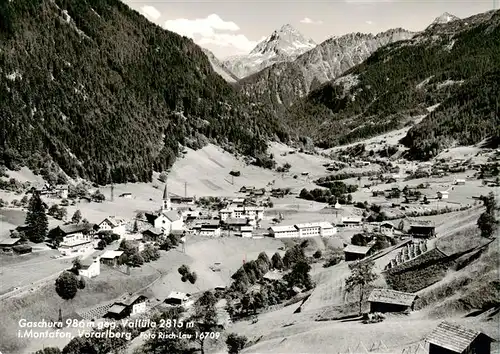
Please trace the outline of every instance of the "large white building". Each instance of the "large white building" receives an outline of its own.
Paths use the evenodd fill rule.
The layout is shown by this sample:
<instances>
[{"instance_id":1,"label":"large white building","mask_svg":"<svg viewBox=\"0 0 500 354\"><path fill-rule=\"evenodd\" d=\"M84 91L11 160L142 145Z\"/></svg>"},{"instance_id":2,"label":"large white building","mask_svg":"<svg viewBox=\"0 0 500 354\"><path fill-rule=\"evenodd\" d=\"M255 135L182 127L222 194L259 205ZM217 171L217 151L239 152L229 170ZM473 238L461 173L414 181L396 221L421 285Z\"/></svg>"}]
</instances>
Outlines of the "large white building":
<instances>
[{"instance_id":1,"label":"large white building","mask_svg":"<svg viewBox=\"0 0 500 354\"><path fill-rule=\"evenodd\" d=\"M106 218L99 224L98 223L99 231L110 231L115 234L119 235L122 237L125 235L126 231L126 223L124 220L116 218L115 216L110 216Z\"/></svg>"},{"instance_id":2,"label":"large white building","mask_svg":"<svg viewBox=\"0 0 500 354\"><path fill-rule=\"evenodd\" d=\"M311 223L305 223L292 225L276 226L270 227L268 230L271 237L280 238L296 238L319 237L330 237L337 233L337 228L330 223L326 222L313 222Z\"/></svg>"},{"instance_id":3,"label":"large white building","mask_svg":"<svg viewBox=\"0 0 500 354\"><path fill-rule=\"evenodd\" d=\"M253 221L262 220L264 217L264 208L260 207L248 206L244 206L240 207L221 209L219 212L220 221L224 221L229 218L247 218Z\"/></svg>"},{"instance_id":4,"label":"large white building","mask_svg":"<svg viewBox=\"0 0 500 354\"><path fill-rule=\"evenodd\" d=\"M77 224L64 225L58 226L55 232L61 240L59 244L58 249L63 255L67 255L78 252L85 252L89 250L93 249L93 238L94 230L92 224L85 224L81 223Z\"/></svg>"}]
</instances>

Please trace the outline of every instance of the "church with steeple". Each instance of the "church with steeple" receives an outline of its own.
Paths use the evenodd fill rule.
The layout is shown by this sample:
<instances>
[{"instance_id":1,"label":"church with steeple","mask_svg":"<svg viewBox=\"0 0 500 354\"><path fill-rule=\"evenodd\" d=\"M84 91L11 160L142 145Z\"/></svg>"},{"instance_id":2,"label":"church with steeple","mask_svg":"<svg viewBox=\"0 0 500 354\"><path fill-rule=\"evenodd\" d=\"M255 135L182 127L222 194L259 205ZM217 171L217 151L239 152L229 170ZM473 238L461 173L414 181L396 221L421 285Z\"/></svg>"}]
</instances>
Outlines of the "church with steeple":
<instances>
[{"instance_id":1,"label":"church with steeple","mask_svg":"<svg viewBox=\"0 0 500 354\"><path fill-rule=\"evenodd\" d=\"M168 184L166 181L164 188L163 196L162 201L162 206L161 210L162 212L174 210L172 208L171 202L170 195L168 191Z\"/></svg>"},{"instance_id":2,"label":"church with steeple","mask_svg":"<svg viewBox=\"0 0 500 354\"><path fill-rule=\"evenodd\" d=\"M157 231L162 231L166 235L170 234L172 230L183 230L184 224L181 215L177 211L173 209L168 188L168 183L165 183L162 200L161 208L159 212L145 214L147 220L153 227Z\"/></svg>"}]
</instances>

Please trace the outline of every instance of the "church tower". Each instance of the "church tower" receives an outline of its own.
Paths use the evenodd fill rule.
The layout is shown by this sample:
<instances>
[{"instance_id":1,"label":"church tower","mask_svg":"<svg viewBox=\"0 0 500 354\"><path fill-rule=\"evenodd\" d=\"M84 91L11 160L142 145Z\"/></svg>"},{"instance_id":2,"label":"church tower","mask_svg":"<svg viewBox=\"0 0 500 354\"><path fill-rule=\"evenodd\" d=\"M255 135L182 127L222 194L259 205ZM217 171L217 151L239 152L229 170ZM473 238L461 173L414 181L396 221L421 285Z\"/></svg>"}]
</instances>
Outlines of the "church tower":
<instances>
[{"instance_id":1,"label":"church tower","mask_svg":"<svg viewBox=\"0 0 500 354\"><path fill-rule=\"evenodd\" d=\"M163 194L162 208L162 212L167 211L171 211L172 209L170 197L168 190L168 182L166 181Z\"/></svg>"}]
</instances>

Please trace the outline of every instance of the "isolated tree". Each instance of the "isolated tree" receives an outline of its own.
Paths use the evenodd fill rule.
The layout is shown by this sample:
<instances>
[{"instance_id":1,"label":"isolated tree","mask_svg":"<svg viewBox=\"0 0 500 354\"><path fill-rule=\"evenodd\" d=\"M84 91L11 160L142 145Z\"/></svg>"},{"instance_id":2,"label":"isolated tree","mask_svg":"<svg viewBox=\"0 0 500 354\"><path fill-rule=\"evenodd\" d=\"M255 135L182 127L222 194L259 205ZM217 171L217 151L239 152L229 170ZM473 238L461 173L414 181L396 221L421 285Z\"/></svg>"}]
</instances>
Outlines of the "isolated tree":
<instances>
[{"instance_id":1,"label":"isolated tree","mask_svg":"<svg viewBox=\"0 0 500 354\"><path fill-rule=\"evenodd\" d=\"M82 220L82 215L80 210L76 210L72 217L71 222L77 224Z\"/></svg>"},{"instance_id":2,"label":"isolated tree","mask_svg":"<svg viewBox=\"0 0 500 354\"><path fill-rule=\"evenodd\" d=\"M495 233L497 229L498 223L493 213L483 212L480 216L477 221L477 225L481 232L481 236L489 238L492 237Z\"/></svg>"},{"instance_id":3,"label":"isolated tree","mask_svg":"<svg viewBox=\"0 0 500 354\"><path fill-rule=\"evenodd\" d=\"M322 252L321 250L317 250L313 255L314 258L318 259L322 257Z\"/></svg>"},{"instance_id":4,"label":"isolated tree","mask_svg":"<svg viewBox=\"0 0 500 354\"><path fill-rule=\"evenodd\" d=\"M89 224L89 222L86 218L82 220L82 223L85 224Z\"/></svg>"},{"instance_id":5,"label":"isolated tree","mask_svg":"<svg viewBox=\"0 0 500 354\"><path fill-rule=\"evenodd\" d=\"M158 179L159 179L160 182L164 183L167 179L167 173L165 172L161 172Z\"/></svg>"},{"instance_id":6,"label":"isolated tree","mask_svg":"<svg viewBox=\"0 0 500 354\"><path fill-rule=\"evenodd\" d=\"M48 223L47 216L45 212L45 206L40 197L39 193L34 192L29 204L28 209L26 220L26 223L29 227L29 232L28 236L29 240L36 243L43 242L47 234L48 230Z\"/></svg>"},{"instance_id":7,"label":"isolated tree","mask_svg":"<svg viewBox=\"0 0 500 354\"><path fill-rule=\"evenodd\" d=\"M281 255L277 252L271 257L272 267L273 269L282 270L284 267L283 261Z\"/></svg>"},{"instance_id":8,"label":"isolated tree","mask_svg":"<svg viewBox=\"0 0 500 354\"><path fill-rule=\"evenodd\" d=\"M63 207L60 207L55 214L54 217L55 218L59 220L62 220L66 218L67 214L67 209Z\"/></svg>"},{"instance_id":9,"label":"isolated tree","mask_svg":"<svg viewBox=\"0 0 500 354\"><path fill-rule=\"evenodd\" d=\"M55 288L56 292L62 299L67 300L73 299L76 294L78 290L78 280L75 274L71 272L65 271L56 279Z\"/></svg>"},{"instance_id":10,"label":"isolated tree","mask_svg":"<svg viewBox=\"0 0 500 354\"><path fill-rule=\"evenodd\" d=\"M79 270L83 268L82 267L81 259L78 257L73 260L72 265L73 265L71 270L75 275L79 275Z\"/></svg>"},{"instance_id":11,"label":"isolated tree","mask_svg":"<svg viewBox=\"0 0 500 354\"><path fill-rule=\"evenodd\" d=\"M378 276L373 272L374 262L370 260L355 263L351 267L351 274L345 281L346 291L350 293L351 292L357 288L359 292L359 314L362 315L362 305L364 298L366 289Z\"/></svg>"},{"instance_id":12,"label":"isolated tree","mask_svg":"<svg viewBox=\"0 0 500 354\"><path fill-rule=\"evenodd\" d=\"M284 280L287 281L289 288L296 286L303 287L308 290L312 288L313 284L309 273L311 269L310 265L304 261L300 261L293 265L292 271L284 276Z\"/></svg>"},{"instance_id":13,"label":"isolated tree","mask_svg":"<svg viewBox=\"0 0 500 354\"><path fill-rule=\"evenodd\" d=\"M235 333L230 333L227 338L226 340L226 344L228 349L228 353L231 354L238 354L244 347L248 340L246 336L240 336Z\"/></svg>"}]
</instances>

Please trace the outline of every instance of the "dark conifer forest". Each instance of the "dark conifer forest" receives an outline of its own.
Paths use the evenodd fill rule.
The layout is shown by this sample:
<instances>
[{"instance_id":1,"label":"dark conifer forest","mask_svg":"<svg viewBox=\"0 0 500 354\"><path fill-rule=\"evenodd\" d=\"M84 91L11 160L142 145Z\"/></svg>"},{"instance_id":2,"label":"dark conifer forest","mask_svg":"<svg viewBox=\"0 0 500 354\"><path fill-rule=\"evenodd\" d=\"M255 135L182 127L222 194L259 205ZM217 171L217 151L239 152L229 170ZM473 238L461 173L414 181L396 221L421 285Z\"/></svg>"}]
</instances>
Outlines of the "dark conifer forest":
<instances>
[{"instance_id":1,"label":"dark conifer forest","mask_svg":"<svg viewBox=\"0 0 500 354\"><path fill-rule=\"evenodd\" d=\"M12 169L25 164L36 170L48 160L53 160L70 176L78 175L100 183L151 180L152 170L161 171L170 167L183 146L198 148L211 141L247 155L255 156L265 152L270 137L285 139L284 129L265 110L249 103L213 71L203 51L190 40L156 26L118 0L17 0L0 2L0 106L1 128L0 163Z\"/></svg>"}]
</instances>

